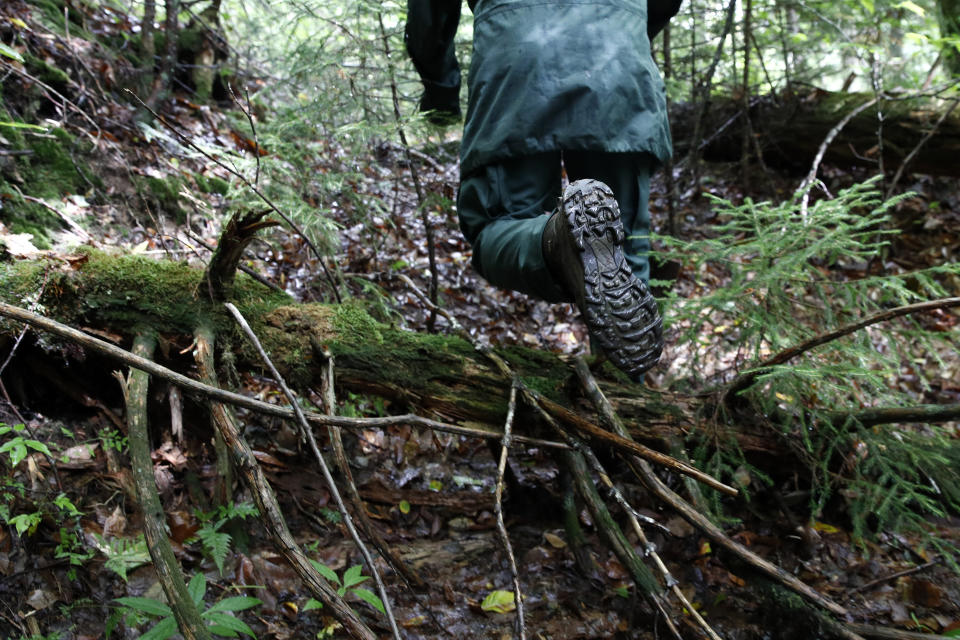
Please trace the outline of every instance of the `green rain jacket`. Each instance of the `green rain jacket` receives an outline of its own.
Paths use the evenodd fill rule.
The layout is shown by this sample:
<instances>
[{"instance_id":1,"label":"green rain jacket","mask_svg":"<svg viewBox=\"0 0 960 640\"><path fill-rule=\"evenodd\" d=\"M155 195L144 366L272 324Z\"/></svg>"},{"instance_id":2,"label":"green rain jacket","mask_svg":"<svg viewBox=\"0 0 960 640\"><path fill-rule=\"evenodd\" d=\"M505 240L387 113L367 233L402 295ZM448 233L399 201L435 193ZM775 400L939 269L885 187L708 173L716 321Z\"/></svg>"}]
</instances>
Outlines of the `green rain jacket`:
<instances>
[{"instance_id":1,"label":"green rain jacket","mask_svg":"<svg viewBox=\"0 0 960 640\"><path fill-rule=\"evenodd\" d=\"M469 2L474 14L473 52L470 69L467 117L461 147L461 172L463 176L500 159L557 150L578 150L649 153L662 162L672 153L664 85L650 52L650 41L679 9L680 0L648 0L633 0L480 0ZM408 0L408 18L405 35L407 48L425 87L420 109L459 114L460 73L453 47L461 8L460 0Z\"/></svg>"}]
</instances>

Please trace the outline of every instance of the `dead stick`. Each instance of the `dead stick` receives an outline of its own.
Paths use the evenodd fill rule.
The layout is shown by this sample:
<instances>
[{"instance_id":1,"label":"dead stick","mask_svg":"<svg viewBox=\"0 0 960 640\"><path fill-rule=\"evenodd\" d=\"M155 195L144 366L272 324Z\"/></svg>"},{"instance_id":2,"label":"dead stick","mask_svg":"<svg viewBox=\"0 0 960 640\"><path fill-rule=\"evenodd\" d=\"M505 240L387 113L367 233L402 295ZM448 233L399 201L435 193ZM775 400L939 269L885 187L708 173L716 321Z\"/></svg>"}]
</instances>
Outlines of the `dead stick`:
<instances>
[{"instance_id":1,"label":"dead stick","mask_svg":"<svg viewBox=\"0 0 960 640\"><path fill-rule=\"evenodd\" d=\"M549 422L585 460L589 462L606 488L614 497L626 514L644 549L644 554L650 558L663 576L665 587L670 590L681 604L690 614L703 631L713 640L721 640L721 638L694 608L679 587L678 581L674 578L645 535L639 523L640 516L626 500L614 484L590 448L579 443L570 436L564 433L542 408L540 408ZM651 591L647 595L656 603L659 599L659 595ZM578 364L588 371L586 364L582 359L578 359ZM661 526L650 518L643 518L650 523Z\"/></svg>"},{"instance_id":2,"label":"dead stick","mask_svg":"<svg viewBox=\"0 0 960 640\"><path fill-rule=\"evenodd\" d=\"M644 548L644 553L651 558L654 564L663 576L665 585L712 640L720 640L719 636L692 605L679 587L679 583L673 576L653 545L646 536L637 518L631 512L627 511L632 526L641 544ZM585 361L582 357L577 357L575 367L585 388L592 399L599 399L594 395L599 393L599 398L605 398L600 391L595 379ZM602 479L612 487L611 481L603 474ZM628 507L625 500L618 494L618 500Z\"/></svg>"},{"instance_id":3,"label":"dead stick","mask_svg":"<svg viewBox=\"0 0 960 640\"><path fill-rule=\"evenodd\" d=\"M871 625L852 623L846 623L845 625L849 630L862 636L894 640L951 640L952 636L924 633Z\"/></svg>"},{"instance_id":4,"label":"dead stick","mask_svg":"<svg viewBox=\"0 0 960 640\"><path fill-rule=\"evenodd\" d=\"M262 521L276 548L307 586L313 596L331 610L334 616L346 629L351 636L363 640L376 640L376 636L361 620L312 565L288 529L274 493L249 445L241 435L235 417L227 405L212 401L211 406L215 427L228 446L239 474L246 484L257 507ZM214 335L211 329L202 327L197 329L195 358L201 377L215 383L213 347Z\"/></svg>"},{"instance_id":5,"label":"dead stick","mask_svg":"<svg viewBox=\"0 0 960 640\"><path fill-rule=\"evenodd\" d=\"M396 640L402 640L381 576L368 549L360 538L329 468L319 449L312 431L295 397L265 351L256 335L237 308L232 303L226 302L225 306L240 326L261 357L294 410L302 434L306 439L326 481L328 489L336 504L350 535L365 561L376 583L384 608L384 612Z\"/></svg>"},{"instance_id":6,"label":"dead stick","mask_svg":"<svg viewBox=\"0 0 960 640\"><path fill-rule=\"evenodd\" d=\"M330 426L328 431L336 462L345 481L347 494L352 504L361 528L366 536L378 550L380 554L406 583L409 587L424 590L426 585L422 578L407 565L382 537L367 514L363 501L357 489L346 454L340 427ZM326 360L324 371L322 395L324 412L329 415L335 415L336 403L334 392L334 358L328 350L321 350Z\"/></svg>"},{"instance_id":7,"label":"dead stick","mask_svg":"<svg viewBox=\"0 0 960 640\"><path fill-rule=\"evenodd\" d=\"M838 615L846 615L847 610L778 567L729 538L722 530L663 483L657 476L648 461L635 457L627 462L652 493L676 511L685 519L721 546L729 551L757 570L782 583L791 590ZM587 383L588 392L605 419L616 432L625 437L629 437L626 428L598 387L590 387ZM589 379L584 377L582 371L578 368L581 379L588 383Z\"/></svg>"},{"instance_id":8,"label":"dead stick","mask_svg":"<svg viewBox=\"0 0 960 640\"><path fill-rule=\"evenodd\" d=\"M151 360L139 357L121 348L58 322L15 306L0 302L0 314L29 324L44 331L60 336L113 359L216 401L246 408L259 413L293 420L297 417L293 410L201 383L158 364ZM418 426L433 430L486 439L499 439L503 434L497 430L449 424L410 414L379 418L349 418L341 416L328 416L309 412L304 414L308 421L319 426L336 426L356 430L405 425ZM516 443L532 446L565 449L566 445L558 442L524 436L514 436Z\"/></svg>"},{"instance_id":9,"label":"dead stick","mask_svg":"<svg viewBox=\"0 0 960 640\"><path fill-rule=\"evenodd\" d=\"M923 564L878 578L851 589L847 593L848 597L858 592L867 590L884 583L902 577L919 573L940 563L943 557L937 555L934 559Z\"/></svg>"},{"instance_id":10,"label":"dead stick","mask_svg":"<svg viewBox=\"0 0 960 640\"><path fill-rule=\"evenodd\" d=\"M797 195L802 193L801 208L801 218L806 219L808 210L810 187L816 179L819 166L827 149L834 139L849 122L860 113L877 102L877 98L873 98L858 107L852 111L846 116L833 128L828 133L818 150L810 171L798 188Z\"/></svg>"},{"instance_id":11,"label":"dead stick","mask_svg":"<svg viewBox=\"0 0 960 640\"><path fill-rule=\"evenodd\" d=\"M522 597L517 566L509 536L503 518L502 499L505 471L515 412L518 386L516 380L511 386L507 415L505 420L500 457L498 464L495 494L495 511L498 533L508 560L513 580L517 634L520 640L525 640L526 636Z\"/></svg>"},{"instance_id":12,"label":"dead stick","mask_svg":"<svg viewBox=\"0 0 960 640\"><path fill-rule=\"evenodd\" d=\"M709 475L675 458L652 449L621 435L610 432L594 424L568 409L542 396L538 396L538 401L554 416L583 433L603 442L620 451L635 455L692 478L712 488L728 495L735 496L739 493L737 489L721 482Z\"/></svg>"},{"instance_id":13,"label":"dead stick","mask_svg":"<svg viewBox=\"0 0 960 640\"><path fill-rule=\"evenodd\" d=\"M210 640L211 636L193 600L187 590L182 570L174 554L167 535L165 515L157 491L150 452L150 444L147 420L147 404L149 375L141 371L131 370L125 380L120 372L114 372L123 389L127 413L130 456L138 502L143 513L144 533L157 575L180 631L187 640ZM134 351L143 358L151 357L156 345L156 339L153 335L139 334L134 341Z\"/></svg>"}]
</instances>

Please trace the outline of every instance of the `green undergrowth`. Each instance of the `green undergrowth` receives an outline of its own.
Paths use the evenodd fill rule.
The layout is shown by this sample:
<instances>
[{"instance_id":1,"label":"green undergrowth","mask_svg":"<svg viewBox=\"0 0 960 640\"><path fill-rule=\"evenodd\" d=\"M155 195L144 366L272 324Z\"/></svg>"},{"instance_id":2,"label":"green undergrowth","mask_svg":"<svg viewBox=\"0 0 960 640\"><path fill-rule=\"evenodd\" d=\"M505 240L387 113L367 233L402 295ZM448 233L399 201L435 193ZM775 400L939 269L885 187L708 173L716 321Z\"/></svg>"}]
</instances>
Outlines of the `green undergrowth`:
<instances>
[{"instance_id":1,"label":"green undergrowth","mask_svg":"<svg viewBox=\"0 0 960 640\"><path fill-rule=\"evenodd\" d=\"M61 218L42 204L28 200L24 196L45 200L55 207L64 195L84 193L91 185L97 184L97 179L84 165L85 154L90 148L89 144L77 139L65 130L54 127L32 125L14 117L3 107L2 94L0 94L0 137L11 150L27 154L8 156L0 168L0 220L10 233L28 233L33 235L33 243L40 248L50 248L50 233L62 227Z\"/></svg>"},{"instance_id":2,"label":"green undergrowth","mask_svg":"<svg viewBox=\"0 0 960 640\"><path fill-rule=\"evenodd\" d=\"M724 286L686 299L672 298L667 305L666 322L691 361L674 385L721 389L734 375L751 369L771 356L811 338L894 307L958 295L948 287L960 272L960 264L945 264L907 273L888 273L869 267L887 252L890 239L897 233L888 222L888 212L907 196L883 202L874 179L811 205L805 217L799 210L799 198L780 204L746 202L739 206L716 199L720 223L711 239L686 243L670 240L670 257L681 260L694 274L721 275ZM933 537L930 519L960 512L960 441L955 436L955 425L895 424L868 427L849 416L864 408L909 407L932 402L933 392L958 372L956 330L926 321L921 313L883 322L831 341L781 365L765 367L733 403L727 418L732 426L745 419L765 424L790 446L809 473L809 517L820 518L833 506L843 505L855 537L862 538L886 531L915 531L943 550L945 544ZM773 470L755 468L734 445L718 447L695 436L693 446L707 471L742 482L744 469L752 480L743 487L747 493L778 481Z\"/></svg>"}]
</instances>

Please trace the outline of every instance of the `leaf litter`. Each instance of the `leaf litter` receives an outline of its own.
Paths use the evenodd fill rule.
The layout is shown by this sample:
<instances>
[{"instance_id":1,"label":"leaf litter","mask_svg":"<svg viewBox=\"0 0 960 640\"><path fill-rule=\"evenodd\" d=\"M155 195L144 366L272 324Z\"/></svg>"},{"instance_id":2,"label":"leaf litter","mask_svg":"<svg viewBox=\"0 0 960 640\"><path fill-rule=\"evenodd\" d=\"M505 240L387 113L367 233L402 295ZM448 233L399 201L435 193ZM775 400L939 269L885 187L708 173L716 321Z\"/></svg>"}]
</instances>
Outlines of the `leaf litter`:
<instances>
[{"instance_id":1,"label":"leaf litter","mask_svg":"<svg viewBox=\"0 0 960 640\"><path fill-rule=\"evenodd\" d=\"M392 580L390 590L406 637L508 637L512 627L510 577L496 538L491 495L495 464L486 447L473 441L404 427L371 432L347 441L359 488L375 521L406 562L434 584L429 594L417 594ZM103 410L70 408L32 416L30 424L39 439L59 445L57 464L64 486L83 512L75 523L97 555L70 578L69 563L50 554L69 535L42 522L32 535L18 538L8 529L0 531L0 598L39 621L44 631L79 638L98 636L118 597L161 597L153 570L134 545L142 526L127 471L112 466L115 453ZM133 125L132 107L94 93L102 134L94 144L106 196L90 203L77 193L51 203L106 246L163 258L202 262L209 255L195 240L215 243L230 202L220 193L199 193L194 176L232 180L228 173L184 146L156 123ZM850 607L857 618L917 630L949 632L960 627L960 593L955 574L939 563L918 574L883 579L936 559L913 538L881 534L876 541L854 540L842 521L801 526L791 512L803 508L785 487L786 505L758 501L728 531L742 543ZM233 544L221 574L194 539L215 478L212 446L188 426L184 443L163 442L152 454L178 559L191 571L204 573L217 598L244 592L264 602L247 620L263 638L309 638L332 624L323 610L308 610L306 592L257 527L228 525ZM412 330L425 330L428 312L391 273L407 274L425 291L429 277L423 228L401 150L386 143L372 150L347 197L329 197L324 211L339 228L339 244L329 258L353 295L382 300L389 320ZM586 513L582 518L599 572L586 578L577 572L557 513L522 502L507 500L507 521L520 566L529 627L545 638L655 637L652 629L633 626L636 599L624 568L596 537ZM455 158L432 158L419 166L426 188L444 204L430 208L427 219L435 231L441 302L481 343L521 344L568 354L585 348L587 333L570 305L550 305L491 287L475 275L451 205L457 170ZM291 529L319 562L341 575L360 560L344 535L319 474L307 470L298 439L264 416L244 415L247 435L278 493ZM737 575L693 529L675 518L666 520L672 536L655 531L650 536L695 605L728 638L760 638L777 623L766 619L751 576ZM913 187L932 208L907 203L897 211L903 228L893 261L907 271L955 256L960 245L956 229L960 207L956 190L935 179L918 177ZM248 263L300 300L331 300L316 259L297 235L275 230L266 242L255 244ZM198 105L181 96L163 112L199 145L215 154L266 154L218 108ZM109 86L125 71L122 60L99 57L96 47L76 36L63 43L43 37L26 4L9 4L26 26L30 47ZM510 460L522 479L556 497L560 491L554 464L541 451L527 450ZM37 496L53 492L52 471L37 453L9 474ZM919 396L932 402L960 402L959 376L939 376L938 387L925 388L907 373L897 384L914 385ZM682 271L674 289L684 296L722 285L722 270ZM132 23L128 15L105 5L87 15L95 33L130 32ZM707 204L683 201L680 213L687 234L708 234L711 220ZM129 540L125 581L105 565L110 540ZM374 416L390 408L369 398L340 398L340 412ZM172 178L183 180L170 202L144 189L142 180ZM339 172L337 142L327 140L315 159L318 172ZM36 255L32 247L0 227L0 237L13 255ZM949 516L936 523L945 539L960 545L960 520ZM254 395L277 395L270 380L246 377L243 386ZM730 199L739 197L736 180L718 174L713 186ZM730 370L739 357L734 351L713 354L715 372ZM652 195L656 220L665 209L663 184L658 180ZM956 315L940 314L926 320L955 331ZM688 356L674 350L669 367L682 370ZM7 501L13 511L32 503L25 494ZM630 484L637 505L645 505L643 489ZM9 636L15 629L4 614L0 627ZM78 242L75 234L60 236L61 247ZM17 419L4 408L0 419L9 424Z\"/></svg>"}]
</instances>

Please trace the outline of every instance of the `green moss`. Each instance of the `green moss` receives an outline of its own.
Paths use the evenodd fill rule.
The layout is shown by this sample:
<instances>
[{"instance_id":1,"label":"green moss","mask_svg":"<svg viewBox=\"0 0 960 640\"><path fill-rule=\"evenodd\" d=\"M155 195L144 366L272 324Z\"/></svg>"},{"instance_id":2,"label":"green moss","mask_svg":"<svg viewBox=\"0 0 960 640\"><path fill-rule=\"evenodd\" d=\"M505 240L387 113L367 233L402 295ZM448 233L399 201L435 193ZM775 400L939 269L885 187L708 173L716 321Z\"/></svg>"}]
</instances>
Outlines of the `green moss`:
<instances>
[{"instance_id":1,"label":"green moss","mask_svg":"<svg viewBox=\"0 0 960 640\"><path fill-rule=\"evenodd\" d=\"M171 175L164 178L150 177L134 178L134 185L142 197L147 198L160 210L174 217L178 223L183 223L186 219L186 213L180 204L179 193L183 186L183 181L179 176Z\"/></svg>"},{"instance_id":2,"label":"green moss","mask_svg":"<svg viewBox=\"0 0 960 640\"><path fill-rule=\"evenodd\" d=\"M55 90L62 94L68 90L70 77L68 73L56 66L28 53L24 55L24 64L27 72Z\"/></svg>"},{"instance_id":3,"label":"green moss","mask_svg":"<svg viewBox=\"0 0 960 640\"><path fill-rule=\"evenodd\" d=\"M349 300L337 306L332 317L333 327L342 341L354 343L369 342L376 344L383 344L383 338L379 325L367 312L359 302Z\"/></svg>"},{"instance_id":4,"label":"green moss","mask_svg":"<svg viewBox=\"0 0 960 640\"><path fill-rule=\"evenodd\" d=\"M216 176L209 176L198 173L193 176L200 191L204 193L215 193L221 195L226 195L230 186L229 182Z\"/></svg>"},{"instance_id":5,"label":"green moss","mask_svg":"<svg viewBox=\"0 0 960 640\"><path fill-rule=\"evenodd\" d=\"M65 16L69 16L70 23L69 28L72 37L77 37L87 40L94 40L93 35L84 29L84 10L73 5L65 14L65 0L32 0L29 4L34 7L34 17L39 18L49 27L58 33L63 33L65 28Z\"/></svg>"},{"instance_id":6,"label":"green moss","mask_svg":"<svg viewBox=\"0 0 960 640\"><path fill-rule=\"evenodd\" d=\"M4 180L0 179L0 219L12 234L28 233L33 235L33 244L40 249L48 249L52 246L49 230L60 227L60 221L59 217L42 205L24 200L16 190Z\"/></svg>"},{"instance_id":7,"label":"green moss","mask_svg":"<svg viewBox=\"0 0 960 640\"><path fill-rule=\"evenodd\" d=\"M73 137L61 129L56 129L52 131L54 138L27 138L28 147L34 151L34 156L27 158L28 166L24 167L22 173L29 186L29 190L34 197L57 199L64 194L77 193L83 190L83 181L73 160L67 150L73 143Z\"/></svg>"}]
</instances>

